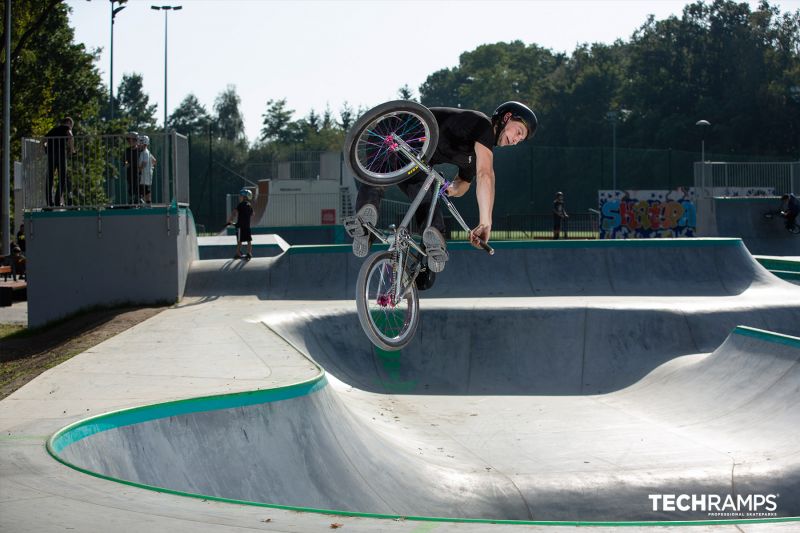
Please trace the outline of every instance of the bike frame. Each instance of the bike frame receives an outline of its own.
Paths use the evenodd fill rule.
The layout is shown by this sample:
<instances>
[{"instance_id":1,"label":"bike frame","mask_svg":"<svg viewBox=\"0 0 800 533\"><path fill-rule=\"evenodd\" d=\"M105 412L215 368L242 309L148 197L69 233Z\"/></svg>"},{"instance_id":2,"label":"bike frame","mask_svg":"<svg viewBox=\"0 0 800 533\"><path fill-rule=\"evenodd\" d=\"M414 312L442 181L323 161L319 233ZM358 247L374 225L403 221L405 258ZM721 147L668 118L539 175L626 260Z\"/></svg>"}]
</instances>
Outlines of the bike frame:
<instances>
[{"instance_id":1,"label":"bike frame","mask_svg":"<svg viewBox=\"0 0 800 533\"><path fill-rule=\"evenodd\" d=\"M431 166L417 156L411 147L401 138L390 134L384 141L387 145L388 150L399 152L415 164L427 176L419 192L413 200L399 226L393 228L394 232L394 238L388 238L377 228L367 225L367 229L384 244L389 244L389 250L397 253L396 265L404 265L408 257L408 249L412 248L423 256L428 256L425 252L412 237L408 229L413 218L431 187L435 186L433 197L428 211L426 223L422 231L431 226L438 199L441 198L443 202L460 226L469 234L471 230L446 194L441 193L447 187L447 183L443 176ZM395 300L399 300L405 292L407 286L402 283L403 276L394 276L397 281L393 296ZM481 240L479 245L490 254L494 255L494 251L488 244ZM416 271L408 277L408 284L413 283L419 272L418 264Z\"/></svg>"}]
</instances>

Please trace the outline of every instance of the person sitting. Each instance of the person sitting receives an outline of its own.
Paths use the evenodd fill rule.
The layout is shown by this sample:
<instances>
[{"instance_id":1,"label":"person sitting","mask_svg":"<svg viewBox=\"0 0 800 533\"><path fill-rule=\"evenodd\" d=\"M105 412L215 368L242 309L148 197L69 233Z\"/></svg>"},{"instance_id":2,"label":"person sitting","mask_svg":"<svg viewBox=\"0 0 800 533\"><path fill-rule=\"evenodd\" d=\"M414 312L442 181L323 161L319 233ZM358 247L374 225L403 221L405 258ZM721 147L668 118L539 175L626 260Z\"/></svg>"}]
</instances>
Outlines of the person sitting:
<instances>
[{"instance_id":1,"label":"person sitting","mask_svg":"<svg viewBox=\"0 0 800 533\"><path fill-rule=\"evenodd\" d=\"M21 249L15 242L11 249L11 256L9 260L14 281L16 281L17 277L26 278L26 259Z\"/></svg>"}]
</instances>

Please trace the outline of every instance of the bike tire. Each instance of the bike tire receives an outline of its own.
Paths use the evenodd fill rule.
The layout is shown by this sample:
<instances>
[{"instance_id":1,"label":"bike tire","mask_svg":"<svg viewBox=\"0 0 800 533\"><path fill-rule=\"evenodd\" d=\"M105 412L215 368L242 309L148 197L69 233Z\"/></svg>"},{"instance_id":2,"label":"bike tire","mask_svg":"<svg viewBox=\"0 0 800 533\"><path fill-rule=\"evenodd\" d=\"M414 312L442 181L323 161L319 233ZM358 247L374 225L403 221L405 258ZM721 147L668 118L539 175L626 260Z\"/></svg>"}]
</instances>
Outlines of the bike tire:
<instances>
[{"instance_id":1,"label":"bike tire","mask_svg":"<svg viewBox=\"0 0 800 533\"><path fill-rule=\"evenodd\" d=\"M795 235L800 234L800 225L796 224L794 224L787 228L790 233L795 234Z\"/></svg>"},{"instance_id":2,"label":"bike tire","mask_svg":"<svg viewBox=\"0 0 800 533\"><path fill-rule=\"evenodd\" d=\"M419 171L419 167L400 153L389 149L386 138L389 134L398 133L417 153L418 157L427 162L433 154L438 143L439 133L438 123L430 110L424 106L413 101L399 100L384 103L364 113L348 131L345 141L345 163L352 175L361 182L376 186L387 186L399 183L411 177Z\"/></svg>"},{"instance_id":3,"label":"bike tire","mask_svg":"<svg viewBox=\"0 0 800 533\"><path fill-rule=\"evenodd\" d=\"M381 296L385 296L385 292L392 284L394 273L392 266L393 252L381 251L373 254L362 264L356 286L356 301L359 320L366 335L375 346L387 351L396 351L401 349L413 339L419 323L419 307L417 287L412 283L399 305L393 306L380 302Z\"/></svg>"}]
</instances>

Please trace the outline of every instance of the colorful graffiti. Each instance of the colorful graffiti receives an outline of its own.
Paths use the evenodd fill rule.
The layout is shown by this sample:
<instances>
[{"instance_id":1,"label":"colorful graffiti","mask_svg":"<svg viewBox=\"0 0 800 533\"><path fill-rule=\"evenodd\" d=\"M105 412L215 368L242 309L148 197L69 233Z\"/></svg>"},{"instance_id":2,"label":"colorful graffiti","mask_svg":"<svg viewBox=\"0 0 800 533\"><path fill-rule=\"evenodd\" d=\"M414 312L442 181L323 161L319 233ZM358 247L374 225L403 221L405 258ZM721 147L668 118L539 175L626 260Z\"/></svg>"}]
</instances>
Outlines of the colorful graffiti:
<instances>
[{"instance_id":1,"label":"colorful graffiti","mask_svg":"<svg viewBox=\"0 0 800 533\"><path fill-rule=\"evenodd\" d=\"M599 191L600 214L600 239L652 238L693 237L696 230L696 210L693 190L681 188L673 191L650 190L636 191Z\"/></svg>"}]
</instances>

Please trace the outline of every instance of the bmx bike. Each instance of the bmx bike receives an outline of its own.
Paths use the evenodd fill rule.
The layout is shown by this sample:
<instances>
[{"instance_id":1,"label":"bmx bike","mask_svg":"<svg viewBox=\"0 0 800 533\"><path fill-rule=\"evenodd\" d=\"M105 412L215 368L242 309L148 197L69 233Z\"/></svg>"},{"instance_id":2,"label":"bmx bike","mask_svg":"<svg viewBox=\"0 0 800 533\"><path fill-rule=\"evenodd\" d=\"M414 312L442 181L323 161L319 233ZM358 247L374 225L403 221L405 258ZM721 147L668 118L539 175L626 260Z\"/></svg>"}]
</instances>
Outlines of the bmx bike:
<instances>
[{"instance_id":1,"label":"bmx bike","mask_svg":"<svg viewBox=\"0 0 800 533\"><path fill-rule=\"evenodd\" d=\"M356 286L356 301L359 320L366 335L375 346L388 351L400 350L413 339L419 323L419 301L416 280L427 267L425 249L410 229L411 222L423 201L433 186L433 193L424 227L420 228L420 234L431 225L438 200L445 205L459 225L469 234L471 230L445 193L448 183L442 175L427 163L435 151L439 135L438 124L430 110L416 102L401 100L382 104L368 111L357 120L346 136L344 148L346 165L358 180L369 185L383 187L396 184L423 172L427 177L400 224L390 226L387 232L367 223L363 224L376 240L389 246L387 250L375 252L366 259L360 269ZM495 252L486 242L478 239L478 244L491 255Z\"/></svg>"},{"instance_id":2,"label":"bmx bike","mask_svg":"<svg viewBox=\"0 0 800 533\"><path fill-rule=\"evenodd\" d=\"M780 210L771 210L766 212L762 215L765 220L772 220L776 218L782 218L784 213ZM800 226L795 222L788 223L788 221L784 226L789 233L796 234L800 234Z\"/></svg>"}]
</instances>

